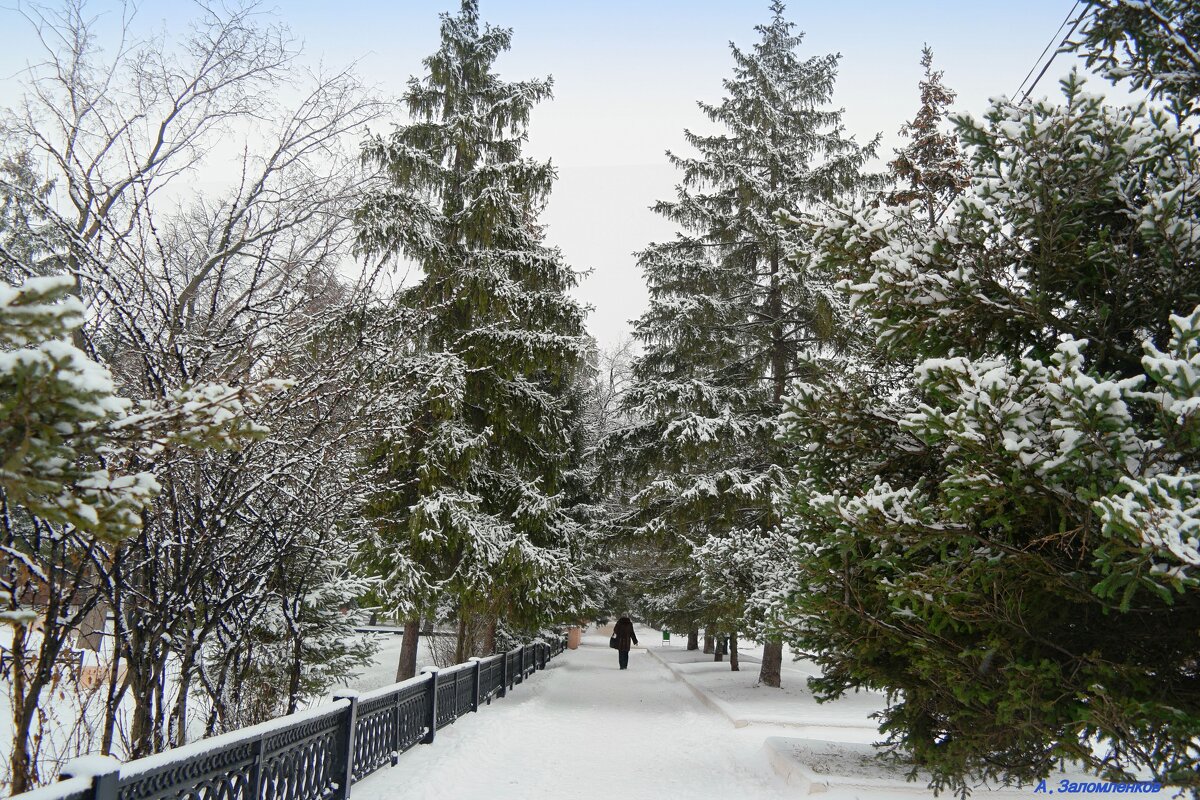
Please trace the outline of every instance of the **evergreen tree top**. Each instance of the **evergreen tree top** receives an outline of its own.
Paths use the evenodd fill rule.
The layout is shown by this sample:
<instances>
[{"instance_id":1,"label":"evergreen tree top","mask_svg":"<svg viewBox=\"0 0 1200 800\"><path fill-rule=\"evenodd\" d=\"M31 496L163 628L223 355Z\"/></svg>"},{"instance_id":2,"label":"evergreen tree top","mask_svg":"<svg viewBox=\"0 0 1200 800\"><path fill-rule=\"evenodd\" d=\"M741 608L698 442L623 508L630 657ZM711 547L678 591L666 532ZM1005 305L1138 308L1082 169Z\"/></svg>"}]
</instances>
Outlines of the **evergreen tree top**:
<instances>
[{"instance_id":1,"label":"evergreen tree top","mask_svg":"<svg viewBox=\"0 0 1200 800\"><path fill-rule=\"evenodd\" d=\"M841 109L830 108L839 54L818 55L803 59L796 53L804 37L784 15L784 4L775 1L770 22L756 27L760 39L746 51L729 43L734 62L733 75L723 81L724 97L717 103L697 102L703 114L726 130L709 136L685 130L685 141L698 152L694 157L668 152L668 158L683 174L678 200L659 204L655 209L690 230L706 232L708 238L734 245L743 241L727 236L731 229L754 230L757 240L780 236L774 216L779 209L793 211L863 185L862 167L874 154L877 140L863 147L844 132Z\"/></svg>"},{"instance_id":2,"label":"evergreen tree top","mask_svg":"<svg viewBox=\"0 0 1200 800\"><path fill-rule=\"evenodd\" d=\"M496 58L510 47L512 31L479 22L477 3L467 1L458 15L442 14L440 48L424 60L426 74L410 78L404 99L411 117L409 124L398 125L389 137L374 136L363 145L363 162L386 169L396 190L389 191L360 211L360 249L366 254L399 250L429 271L463 259L450 251L522 253L528 270L541 272L547 286L575 280L553 266L550 250L533 255L542 233L535 220L552 188L555 172L551 164L522 156L532 106L552 96L550 80L503 81L492 69ZM393 222L401 215L412 221L402 233Z\"/></svg>"},{"instance_id":3,"label":"evergreen tree top","mask_svg":"<svg viewBox=\"0 0 1200 800\"><path fill-rule=\"evenodd\" d=\"M552 82L550 78L505 82L492 70L497 57L511 47L512 30L479 22L477 2L466 1L458 15L442 14L440 48L424 60L425 76L410 78L403 99L411 118L410 124L397 126L388 142L377 137L364 147L364 161L385 166L398 184L420 184L430 197L457 196L461 187L472 200L461 207L445 207L446 217L474 209L477 224L463 226L462 230L481 232L523 226L523 220L498 220L491 212L498 206L511 205L515 194L524 197L527 203L543 203L550 191L555 173L549 164L522 157L531 110L537 103L552 98ZM531 206L521 215L532 220L538 210ZM503 185L506 196L498 194L497 184Z\"/></svg>"},{"instance_id":4,"label":"evergreen tree top","mask_svg":"<svg viewBox=\"0 0 1200 800\"><path fill-rule=\"evenodd\" d=\"M895 205L921 201L926 209L928 221L932 224L954 196L968 186L970 174L956 135L943 132L942 125L947 121L949 109L957 94L942 84L943 72L932 68L933 52L926 44L922 51L923 77L919 85L920 106L915 117L900 128L900 134L912 140L907 146L895 151L895 159L888 164L890 172L905 185L891 193L887 199Z\"/></svg>"},{"instance_id":5,"label":"evergreen tree top","mask_svg":"<svg viewBox=\"0 0 1200 800\"><path fill-rule=\"evenodd\" d=\"M1194 119L1200 112L1200 8L1194 0L1081 0L1083 25L1078 39L1066 45L1066 50L1083 53L1089 67L1096 68L1113 82L1128 79L1133 88L1147 90L1153 99L1163 101L1179 121Z\"/></svg>"},{"instance_id":6,"label":"evergreen tree top","mask_svg":"<svg viewBox=\"0 0 1200 800\"><path fill-rule=\"evenodd\" d=\"M423 79L410 78L404 100L413 119L428 121L438 119L449 121L465 118L474 118L484 123L495 139L506 135L524 140L530 110L536 103L551 97L552 79L533 80L512 83L501 81L491 68L500 54L511 49L513 30L484 23L481 30L477 0L464 0L459 15L441 14L441 47L422 61L428 73Z\"/></svg>"}]
</instances>

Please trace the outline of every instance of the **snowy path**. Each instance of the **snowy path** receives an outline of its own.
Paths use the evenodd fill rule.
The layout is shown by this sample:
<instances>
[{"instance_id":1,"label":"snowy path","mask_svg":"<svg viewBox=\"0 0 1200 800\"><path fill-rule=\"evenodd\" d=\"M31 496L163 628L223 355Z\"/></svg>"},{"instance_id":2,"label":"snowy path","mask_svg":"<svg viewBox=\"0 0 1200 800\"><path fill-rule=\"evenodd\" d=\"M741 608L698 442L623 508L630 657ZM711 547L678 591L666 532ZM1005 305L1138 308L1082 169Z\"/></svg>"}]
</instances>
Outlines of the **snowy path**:
<instances>
[{"instance_id":1,"label":"snowy path","mask_svg":"<svg viewBox=\"0 0 1200 800\"><path fill-rule=\"evenodd\" d=\"M568 651L501 700L439 732L433 746L418 746L401 757L398 767L383 769L353 786L352 800L382 800L416 798L509 800L556 796L583 800L734 797L744 800L795 797L772 772L762 748L763 738L732 727L728 721L702 704L666 667L637 648L631 654L629 670L618 671L616 653L607 648L607 639L589 635L577 651ZM644 645L653 642L654 632L637 630Z\"/></svg>"}]
</instances>

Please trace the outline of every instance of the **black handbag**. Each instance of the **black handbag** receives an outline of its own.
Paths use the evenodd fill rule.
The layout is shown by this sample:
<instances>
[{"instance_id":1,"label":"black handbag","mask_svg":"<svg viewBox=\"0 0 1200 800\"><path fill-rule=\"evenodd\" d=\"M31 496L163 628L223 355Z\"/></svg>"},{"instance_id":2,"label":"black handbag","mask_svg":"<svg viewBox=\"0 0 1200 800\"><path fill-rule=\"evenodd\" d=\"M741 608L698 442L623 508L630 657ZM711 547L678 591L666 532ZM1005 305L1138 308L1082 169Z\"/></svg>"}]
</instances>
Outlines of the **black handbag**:
<instances>
[{"instance_id":1,"label":"black handbag","mask_svg":"<svg viewBox=\"0 0 1200 800\"><path fill-rule=\"evenodd\" d=\"M618 638L617 634L615 633L610 637L609 644L610 648L615 649L619 649Z\"/></svg>"}]
</instances>

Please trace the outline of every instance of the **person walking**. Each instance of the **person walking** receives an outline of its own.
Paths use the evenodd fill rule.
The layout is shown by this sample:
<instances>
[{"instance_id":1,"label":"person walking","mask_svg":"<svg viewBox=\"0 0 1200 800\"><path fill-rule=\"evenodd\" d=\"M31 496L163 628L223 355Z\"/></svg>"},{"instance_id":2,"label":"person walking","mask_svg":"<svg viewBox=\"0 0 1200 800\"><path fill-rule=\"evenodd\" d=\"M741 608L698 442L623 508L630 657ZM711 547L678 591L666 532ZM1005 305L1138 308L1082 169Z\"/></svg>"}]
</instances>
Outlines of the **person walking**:
<instances>
[{"instance_id":1,"label":"person walking","mask_svg":"<svg viewBox=\"0 0 1200 800\"><path fill-rule=\"evenodd\" d=\"M632 644L638 644L631 618L623 616L617 622L614 627L614 634L616 638L619 658L619 666L621 670L627 669L629 660L629 654Z\"/></svg>"}]
</instances>

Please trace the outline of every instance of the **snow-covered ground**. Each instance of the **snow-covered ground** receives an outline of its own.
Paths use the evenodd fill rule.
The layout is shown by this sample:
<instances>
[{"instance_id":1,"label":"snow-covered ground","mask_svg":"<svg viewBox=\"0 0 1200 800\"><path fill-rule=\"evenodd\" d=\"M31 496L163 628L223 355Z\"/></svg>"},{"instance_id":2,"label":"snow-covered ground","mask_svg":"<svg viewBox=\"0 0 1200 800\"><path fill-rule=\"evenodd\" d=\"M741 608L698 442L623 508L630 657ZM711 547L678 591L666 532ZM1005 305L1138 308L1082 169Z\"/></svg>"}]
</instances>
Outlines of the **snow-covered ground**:
<instances>
[{"instance_id":1,"label":"snow-covered ground","mask_svg":"<svg viewBox=\"0 0 1200 800\"><path fill-rule=\"evenodd\" d=\"M787 798L795 795L771 770L760 736L752 737L703 705L658 662L647 655L644 648L657 645L655 631L637 629L643 646L632 652L628 671L617 670L617 653L608 648L606 636L586 636L580 649L566 652L505 697L439 732L433 745L416 747L401 757L398 767L383 769L353 786L352 800L400 800L407 798L522 800L533 797L560 797L574 800L658 798Z\"/></svg>"},{"instance_id":2,"label":"snow-covered ground","mask_svg":"<svg viewBox=\"0 0 1200 800\"><path fill-rule=\"evenodd\" d=\"M828 740L871 743L878 739L877 725L869 716L884 708L884 696L873 693L850 695L836 703L818 704L807 687L807 678L818 673L814 664L784 661L779 690L755 685L761 661L757 655L742 653L740 657L740 673L731 673L728 661L714 662L713 656L679 647L651 646L647 652L663 664L679 679L689 686L700 700L725 716L737 727L752 725L774 725L788 728L787 734ZM760 647L750 653L762 653Z\"/></svg>"},{"instance_id":3,"label":"snow-covered ground","mask_svg":"<svg viewBox=\"0 0 1200 800\"><path fill-rule=\"evenodd\" d=\"M378 647L371 664L359 670L356 676L344 682L346 687L364 692L380 688L395 683L396 670L402 645L403 636L394 634L376 635L374 640ZM418 638L417 664L418 672L422 667L434 665L429 648L429 639L423 636ZM332 688L327 694L326 699L330 698L336 690Z\"/></svg>"},{"instance_id":4,"label":"snow-covered ground","mask_svg":"<svg viewBox=\"0 0 1200 800\"><path fill-rule=\"evenodd\" d=\"M818 668L808 662L783 663L780 689L756 686L762 648L741 655L741 673L730 672L728 662L714 662L712 656L678 647L650 647L647 653L706 706L757 740L767 756L771 768L795 794L818 794L833 800L935 797L927 787L928 778L914 782L906 781L904 768L890 766L879 759L872 744L881 738L871 715L884 707L884 696L868 692L852 694L832 703L817 703L805 682ZM979 786L971 794L1000 799L1033 797L1033 788ZM1046 786L1055 787L1057 779Z\"/></svg>"},{"instance_id":5,"label":"snow-covered ground","mask_svg":"<svg viewBox=\"0 0 1200 800\"><path fill-rule=\"evenodd\" d=\"M419 746L403 755L397 768L385 768L353 786L353 800L402 800L409 798L520 800L531 797L607 798L684 800L729 797L745 800L788 798L818 793L829 800L875 800L934 797L923 784L905 782L903 772L879 762L869 744L879 738L869 715L883 705L881 696L865 693L828 704L817 704L805 686L812 664L785 662L782 690L755 686L758 664L755 651L742 652L742 672L730 673L728 662L714 663L711 656L663 645L660 632L638 627L639 646L631 655L629 671L620 671L604 630L586 633L579 650L568 651L501 700L439 732L433 746ZM1017 798L1035 797L1035 787L991 789L980 786L972 795ZM1101 796L1080 792L1071 797ZM1057 789L1058 776L1047 787Z\"/></svg>"}]
</instances>

